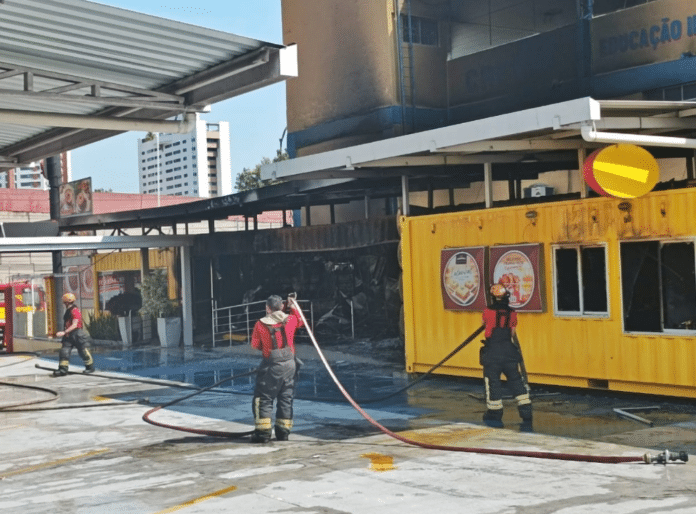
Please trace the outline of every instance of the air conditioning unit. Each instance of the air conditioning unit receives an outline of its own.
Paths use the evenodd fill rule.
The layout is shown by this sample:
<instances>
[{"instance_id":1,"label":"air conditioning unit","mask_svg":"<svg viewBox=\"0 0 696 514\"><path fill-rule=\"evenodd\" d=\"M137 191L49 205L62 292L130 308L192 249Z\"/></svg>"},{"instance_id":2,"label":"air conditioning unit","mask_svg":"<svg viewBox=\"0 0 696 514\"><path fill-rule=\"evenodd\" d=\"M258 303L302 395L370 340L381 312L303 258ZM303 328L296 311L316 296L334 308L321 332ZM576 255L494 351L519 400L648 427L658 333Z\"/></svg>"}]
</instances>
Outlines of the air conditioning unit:
<instances>
[{"instance_id":1,"label":"air conditioning unit","mask_svg":"<svg viewBox=\"0 0 696 514\"><path fill-rule=\"evenodd\" d=\"M554 188L543 184L534 184L529 187L523 188L523 198L529 198L549 196L554 195Z\"/></svg>"}]
</instances>

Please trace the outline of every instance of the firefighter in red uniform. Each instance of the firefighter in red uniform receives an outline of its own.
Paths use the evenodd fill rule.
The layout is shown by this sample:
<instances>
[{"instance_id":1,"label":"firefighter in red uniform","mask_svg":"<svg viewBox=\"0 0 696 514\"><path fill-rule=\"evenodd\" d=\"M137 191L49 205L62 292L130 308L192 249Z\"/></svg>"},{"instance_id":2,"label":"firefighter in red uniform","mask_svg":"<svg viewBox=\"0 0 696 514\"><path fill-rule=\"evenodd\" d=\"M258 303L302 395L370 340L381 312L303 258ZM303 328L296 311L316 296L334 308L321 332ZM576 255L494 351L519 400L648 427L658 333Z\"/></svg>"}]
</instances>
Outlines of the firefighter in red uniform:
<instances>
[{"instance_id":1,"label":"firefighter in red uniform","mask_svg":"<svg viewBox=\"0 0 696 514\"><path fill-rule=\"evenodd\" d=\"M289 313L283 312L283 302L281 297L274 295L266 300L266 316L255 323L251 341L251 347L262 351L263 358L257 373L256 385L252 404L255 423L255 428L251 441L257 443L266 443L271 439L272 425L271 421L274 401L277 401L275 425L275 436L278 441L287 441L293 425L294 380L296 373L296 364L294 342L295 331L304 324L300 315L293 307Z\"/></svg>"},{"instance_id":2,"label":"firefighter in red uniform","mask_svg":"<svg viewBox=\"0 0 696 514\"><path fill-rule=\"evenodd\" d=\"M487 410L483 418L485 424L492 427L502 428L503 404L502 400L503 390L501 374L505 375L509 387L517 403L519 415L522 419L521 430L526 431L532 431L532 409L529 391L520 371L522 356L518 345L513 342L513 337L517 324L517 314L509 305L509 293L502 284L495 284L489 289L493 300L483 313L483 321L485 325L485 340L480 355L480 362L483 367L483 372L486 391L486 398Z\"/></svg>"},{"instance_id":3,"label":"firefighter in red uniform","mask_svg":"<svg viewBox=\"0 0 696 514\"><path fill-rule=\"evenodd\" d=\"M69 360L71 351L73 347L77 348L78 353L85 363L85 369L82 373L91 373L95 371L93 358L89 350L89 346L90 338L83 329L83 322L81 313L75 304L76 298L74 294L67 293L62 296L62 301L65 307L64 322L64 330L56 333L56 336L62 338L62 344L59 354L59 369L53 372L53 376L64 376L68 374Z\"/></svg>"}]
</instances>

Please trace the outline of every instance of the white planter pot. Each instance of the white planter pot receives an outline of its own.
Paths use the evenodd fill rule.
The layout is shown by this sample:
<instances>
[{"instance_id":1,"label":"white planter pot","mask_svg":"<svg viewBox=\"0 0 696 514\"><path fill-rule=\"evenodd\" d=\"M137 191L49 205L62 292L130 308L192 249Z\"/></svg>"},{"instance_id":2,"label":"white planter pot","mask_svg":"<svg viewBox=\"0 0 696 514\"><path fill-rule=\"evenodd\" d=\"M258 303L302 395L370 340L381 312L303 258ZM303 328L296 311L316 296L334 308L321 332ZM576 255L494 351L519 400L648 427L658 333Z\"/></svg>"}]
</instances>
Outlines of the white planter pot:
<instances>
[{"instance_id":1,"label":"white planter pot","mask_svg":"<svg viewBox=\"0 0 696 514\"><path fill-rule=\"evenodd\" d=\"M161 346L166 347L178 347L181 339L182 331L182 322L181 318L176 317L172 318L157 318L157 331Z\"/></svg>"},{"instance_id":2,"label":"white planter pot","mask_svg":"<svg viewBox=\"0 0 696 514\"><path fill-rule=\"evenodd\" d=\"M119 315L118 322L119 331L121 338L122 342L128 345L132 344L133 342L132 317L130 316L124 317Z\"/></svg>"}]
</instances>

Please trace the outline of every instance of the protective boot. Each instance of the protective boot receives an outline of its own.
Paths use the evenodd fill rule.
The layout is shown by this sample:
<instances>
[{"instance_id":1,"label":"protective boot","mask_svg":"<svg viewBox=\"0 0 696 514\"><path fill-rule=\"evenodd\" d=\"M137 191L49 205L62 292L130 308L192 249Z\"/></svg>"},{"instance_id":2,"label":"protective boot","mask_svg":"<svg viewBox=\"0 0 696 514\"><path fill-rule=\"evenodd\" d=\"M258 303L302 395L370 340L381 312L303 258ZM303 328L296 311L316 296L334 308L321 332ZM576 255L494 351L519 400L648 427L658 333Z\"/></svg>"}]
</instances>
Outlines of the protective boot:
<instances>
[{"instance_id":1,"label":"protective boot","mask_svg":"<svg viewBox=\"0 0 696 514\"><path fill-rule=\"evenodd\" d=\"M95 370L94 363L92 363L88 365L87 364L85 369L83 372L83 374L90 374L95 372Z\"/></svg>"},{"instance_id":2,"label":"protective boot","mask_svg":"<svg viewBox=\"0 0 696 514\"><path fill-rule=\"evenodd\" d=\"M60 366L57 370L53 371L52 376L55 377L59 377L68 375L68 369L64 367Z\"/></svg>"},{"instance_id":3,"label":"protective boot","mask_svg":"<svg viewBox=\"0 0 696 514\"><path fill-rule=\"evenodd\" d=\"M503 413L503 409L497 409L493 410L489 409L484 413L483 420L484 424L490 427L495 428L503 428L504 426L502 421Z\"/></svg>"},{"instance_id":4,"label":"protective boot","mask_svg":"<svg viewBox=\"0 0 696 514\"><path fill-rule=\"evenodd\" d=\"M532 415L532 408L531 404L526 404L518 407L519 414L522 419L522 422L520 426L520 432L533 432Z\"/></svg>"},{"instance_id":5,"label":"protective boot","mask_svg":"<svg viewBox=\"0 0 696 514\"><path fill-rule=\"evenodd\" d=\"M276 440L281 441L288 441L289 439L290 430L287 429L278 425L275 425L275 432Z\"/></svg>"},{"instance_id":6,"label":"protective boot","mask_svg":"<svg viewBox=\"0 0 696 514\"><path fill-rule=\"evenodd\" d=\"M269 442L271 438L271 430L264 430L256 429L251 436L251 443L260 443L264 444Z\"/></svg>"}]
</instances>

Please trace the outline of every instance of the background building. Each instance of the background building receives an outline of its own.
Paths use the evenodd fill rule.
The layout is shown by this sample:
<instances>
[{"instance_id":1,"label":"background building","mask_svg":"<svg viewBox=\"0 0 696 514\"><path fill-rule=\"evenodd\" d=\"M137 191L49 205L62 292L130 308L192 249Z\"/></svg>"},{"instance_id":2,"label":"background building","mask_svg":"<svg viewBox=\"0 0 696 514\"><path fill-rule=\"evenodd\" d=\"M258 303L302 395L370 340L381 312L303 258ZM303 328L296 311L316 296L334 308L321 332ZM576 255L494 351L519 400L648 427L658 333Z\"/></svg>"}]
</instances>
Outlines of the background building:
<instances>
[{"instance_id":1,"label":"background building","mask_svg":"<svg viewBox=\"0 0 696 514\"><path fill-rule=\"evenodd\" d=\"M204 197L224 196L232 193L229 126L228 122L209 123L197 118L196 128L188 134L150 134L138 142L139 182L139 190L141 194L158 194L162 195Z\"/></svg>"},{"instance_id":2,"label":"background building","mask_svg":"<svg viewBox=\"0 0 696 514\"><path fill-rule=\"evenodd\" d=\"M45 161L40 162L34 162L29 165L12 169L0 174L0 188L27 189L49 190L49 186L48 181L45 176ZM70 182L72 179L71 152L64 152L60 154L62 182Z\"/></svg>"},{"instance_id":3,"label":"background building","mask_svg":"<svg viewBox=\"0 0 696 514\"><path fill-rule=\"evenodd\" d=\"M293 158L586 96L601 99L620 98L680 100L696 98L696 19L692 3L686 0L492 0L488 2L452 0L397 0L360 2L339 0L282 0L284 41L298 44L299 76L287 82L288 154Z\"/></svg>"}]
</instances>

